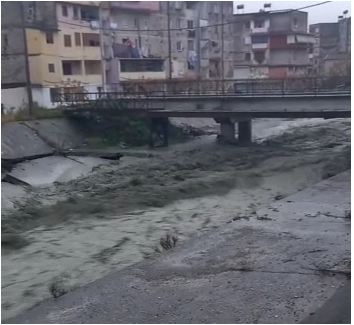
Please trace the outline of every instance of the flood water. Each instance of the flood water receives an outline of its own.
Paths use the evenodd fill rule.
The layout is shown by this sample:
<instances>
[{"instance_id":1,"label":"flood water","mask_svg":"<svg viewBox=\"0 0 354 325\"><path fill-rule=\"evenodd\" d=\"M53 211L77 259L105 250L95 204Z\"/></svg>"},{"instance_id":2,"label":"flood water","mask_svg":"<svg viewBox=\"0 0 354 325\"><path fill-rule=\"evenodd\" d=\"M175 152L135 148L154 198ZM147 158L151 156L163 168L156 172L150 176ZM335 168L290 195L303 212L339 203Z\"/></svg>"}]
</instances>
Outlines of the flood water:
<instances>
[{"instance_id":1,"label":"flood water","mask_svg":"<svg viewBox=\"0 0 354 325\"><path fill-rule=\"evenodd\" d=\"M103 214L95 213L91 215L69 218L64 221L32 228L21 234L30 244L22 248L8 251L2 257L2 301L3 319L9 318L40 301L51 296L47 286L54 282L58 282L69 290L102 277L112 271L122 269L160 251L159 239L168 232L176 234L180 242L203 232L210 231L238 216L252 216L256 210L274 201L277 196L286 196L315 183L322 179L330 157L343 157L344 151L350 148L350 123L343 120L336 120L332 132L328 131L330 124L326 121L304 121L283 121L281 125L273 121L266 123L256 131L255 137L261 141L270 136L278 135L287 130L294 130L293 135L286 137L286 141L293 140L293 144L283 150L278 148L274 157L268 153L253 166L239 170L234 169L231 155L226 157L227 164L214 167L213 171L195 170L195 174L207 175L209 184L220 183L220 177L231 177L234 185L225 191L212 193L212 189L208 189L208 194L199 196L194 193L189 197L167 201L163 206L142 208L132 205L130 209L120 210L116 206ZM198 159L212 159L212 148L218 155L223 156L223 150L214 143L214 137L207 136L188 143L176 145L164 150L171 153L171 157L162 155L159 160L126 157L119 163L109 164L103 161L75 159L93 166L80 169L76 166L68 172L58 159L59 167L44 169L45 173L41 173L39 165L45 166L48 158L17 167L24 174L20 176L37 188L33 192L43 198L54 193L70 195L70 189L77 189L84 182L92 185L100 182L106 182L107 174L113 173L112 183L119 181L118 169L139 173L149 164L153 167L159 166L161 174L152 181L151 188L153 192L157 182L166 180L165 184L157 184L168 188L168 175L162 176L164 170L169 171L166 164L177 160L181 163L195 159L195 150L198 150ZM313 138L313 134L308 138L306 133L314 131L322 133L322 137ZM93 167L103 164L104 177L99 168L89 175ZM59 179L63 183L60 188L49 184ZM101 194L90 199L106 203ZM73 181L76 175L82 177L81 171L87 176L82 180ZM295 129L301 125L307 125L309 129ZM116 190L116 199L119 203L120 191ZM233 148L228 147L228 156ZM336 172L342 171L339 165ZM32 193L26 193L30 198ZM242 163L242 156L238 158ZM85 197L86 193L80 193ZM246 155L247 151L241 153Z\"/></svg>"}]
</instances>

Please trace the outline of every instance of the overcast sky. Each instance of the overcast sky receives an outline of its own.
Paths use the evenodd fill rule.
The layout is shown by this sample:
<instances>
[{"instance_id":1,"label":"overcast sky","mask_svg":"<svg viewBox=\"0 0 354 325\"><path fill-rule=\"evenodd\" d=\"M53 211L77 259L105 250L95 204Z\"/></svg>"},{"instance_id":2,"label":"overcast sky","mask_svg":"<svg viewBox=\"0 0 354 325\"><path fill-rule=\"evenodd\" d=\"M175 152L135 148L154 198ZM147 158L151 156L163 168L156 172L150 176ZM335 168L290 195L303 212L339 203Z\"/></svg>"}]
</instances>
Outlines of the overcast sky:
<instances>
[{"instance_id":1,"label":"overcast sky","mask_svg":"<svg viewBox=\"0 0 354 325\"><path fill-rule=\"evenodd\" d=\"M304 9L308 14L309 24L324 22L334 22L338 21L338 16L342 14L345 9L349 11L348 17L351 15L351 1L331 1L331 2L317 6L312 8ZM235 1L235 9L237 4L243 4L244 8L243 13L254 12L258 12L262 8L264 3L271 3L271 10L288 9L295 9L314 4L323 2L325 2L321 0L317 1L249 1Z\"/></svg>"}]
</instances>

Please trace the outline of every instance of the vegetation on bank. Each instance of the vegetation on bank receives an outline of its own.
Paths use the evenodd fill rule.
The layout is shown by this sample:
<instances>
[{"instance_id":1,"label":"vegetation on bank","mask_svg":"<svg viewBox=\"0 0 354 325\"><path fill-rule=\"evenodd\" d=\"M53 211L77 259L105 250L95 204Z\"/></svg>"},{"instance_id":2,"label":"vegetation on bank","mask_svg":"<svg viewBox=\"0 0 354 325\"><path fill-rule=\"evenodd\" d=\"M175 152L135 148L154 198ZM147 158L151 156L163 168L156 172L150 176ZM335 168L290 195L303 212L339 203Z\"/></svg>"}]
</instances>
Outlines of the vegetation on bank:
<instances>
[{"instance_id":1,"label":"vegetation on bank","mask_svg":"<svg viewBox=\"0 0 354 325\"><path fill-rule=\"evenodd\" d=\"M87 133L86 144L89 148L96 149L120 145L129 147L134 146L143 146L149 144L150 132L150 122L148 118L140 117L122 116L118 116L113 118L87 119L80 119L79 123ZM179 142L187 139L188 135L181 129L171 124L169 126L169 133L171 142Z\"/></svg>"},{"instance_id":2,"label":"vegetation on bank","mask_svg":"<svg viewBox=\"0 0 354 325\"><path fill-rule=\"evenodd\" d=\"M28 109L16 111L17 112L13 111L1 114L1 123L5 123L21 121L26 121L31 120L42 119L59 118L64 116L63 112L60 108L50 109L38 106L35 106L32 110L31 114Z\"/></svg>"}]
</instances>

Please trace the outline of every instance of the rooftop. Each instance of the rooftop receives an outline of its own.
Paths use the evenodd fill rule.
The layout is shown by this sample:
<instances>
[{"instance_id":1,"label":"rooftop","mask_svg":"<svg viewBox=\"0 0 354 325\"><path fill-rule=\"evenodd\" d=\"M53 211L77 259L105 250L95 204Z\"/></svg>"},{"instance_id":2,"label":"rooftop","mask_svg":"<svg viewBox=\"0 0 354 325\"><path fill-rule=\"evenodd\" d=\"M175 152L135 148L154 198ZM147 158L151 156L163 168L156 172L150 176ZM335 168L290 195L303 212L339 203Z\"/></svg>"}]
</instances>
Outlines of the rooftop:
<instances>
[{"instance_id":1,"label":"rooftop","mask_svg":"<svg viewBox=\"0 0 354 325\"><path fill-rule=\"evenodd\" d=\"M236 16L252 16L256 15L260 16L265 15L281 14L293 12L300 12L306 14L307 14L307 12L299 10L293 9L286 9L284 10L264 11L253 12L245 13L237 13L233 15Z\"/></svg>"}]
</instances>

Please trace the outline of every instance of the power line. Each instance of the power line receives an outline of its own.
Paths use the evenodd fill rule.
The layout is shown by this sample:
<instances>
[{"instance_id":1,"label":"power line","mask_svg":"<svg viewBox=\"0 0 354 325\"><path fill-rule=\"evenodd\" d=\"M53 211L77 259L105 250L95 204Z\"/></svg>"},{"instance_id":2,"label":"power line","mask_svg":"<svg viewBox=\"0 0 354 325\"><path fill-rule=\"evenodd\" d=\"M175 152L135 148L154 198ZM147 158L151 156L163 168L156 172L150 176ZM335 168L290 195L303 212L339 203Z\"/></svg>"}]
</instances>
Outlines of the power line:
<instances>
[{"instance_id":1,"label":"power line","mask_svg":"<svg viewBox=\"0 0 354 325\"><path fill-rule=\"evenodd\" d=\"M196 26L192 28L184 27L179 28L161 29L144 29L146 30L138 29L127 29L100 27L95 27L95 29L108 31L131 32L142 32L146 33L153 32L162 32L175 31L192 30L219 26L223 26L232 24L236 23L234 21L230 21L228 22L227 22L215 24L203 26ZM318 6L332 2L333 1L326 1L306 6L294 9L284 10L280 10L268 11L264 13L271 13L290 12L297 11ZM78 24L70 22L58 20L58 22L70 25L81 27L86 27L81 24ZM246 14L248 13L244 14L242 15L248 15ZM249 13L250 15L253 13ZM91 26L87 26L88 28Z\"/></svg>"}]
</instances>

